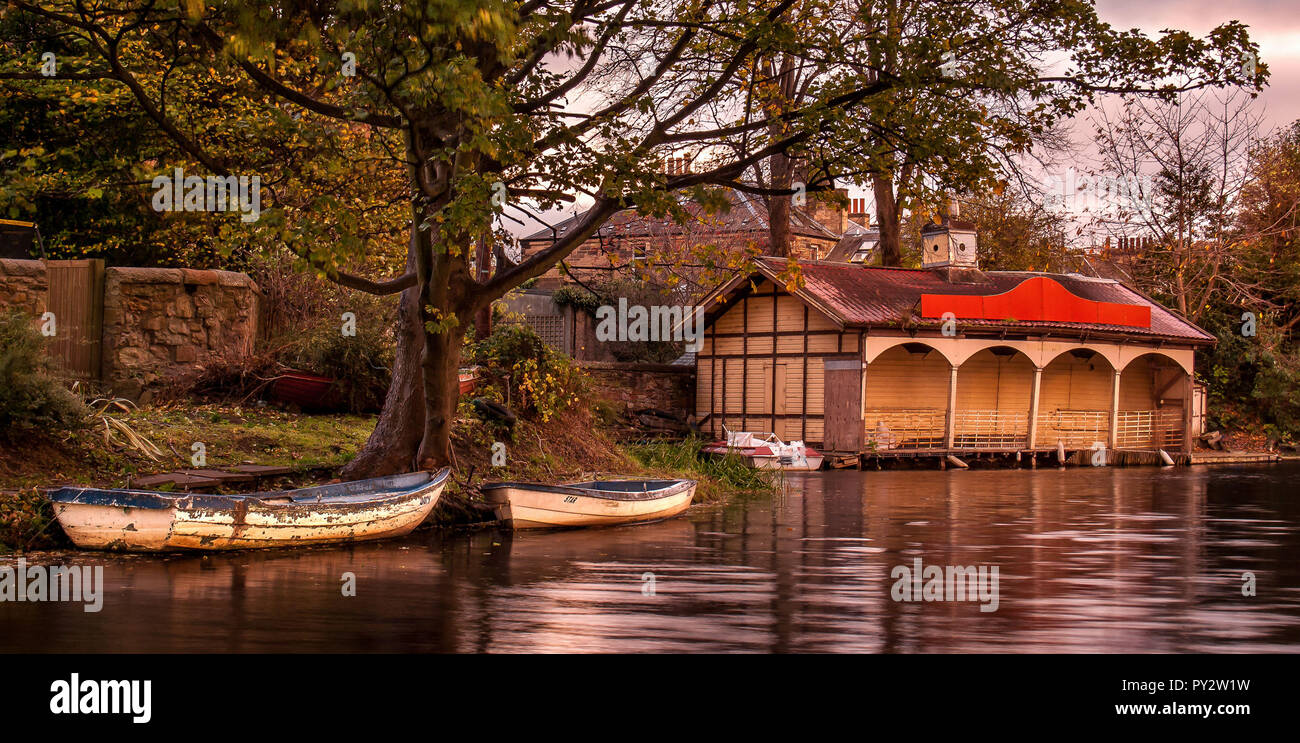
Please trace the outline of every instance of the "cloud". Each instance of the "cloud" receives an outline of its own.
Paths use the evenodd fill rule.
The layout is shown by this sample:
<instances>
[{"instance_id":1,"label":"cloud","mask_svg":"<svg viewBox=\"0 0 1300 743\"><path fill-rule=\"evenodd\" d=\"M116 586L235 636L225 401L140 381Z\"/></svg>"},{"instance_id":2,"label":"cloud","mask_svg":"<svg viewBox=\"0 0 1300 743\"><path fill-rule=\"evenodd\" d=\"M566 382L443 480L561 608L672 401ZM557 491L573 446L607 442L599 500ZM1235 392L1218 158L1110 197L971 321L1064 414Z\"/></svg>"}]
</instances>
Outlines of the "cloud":
<instances>
[{"instance_id":1,"label":"cloud","mask_svg":"<svg viewBox=\"0 0 1300 743\"><path fill-rule=\"evenodd\" d=\"M1259 45L1261 61L1269 65L1270 83L1260 95L1267 116L1265 126L1284 127L1300 118L1300 9L1290 0L1238 0L1228 3L1218 0L1097 0L1096 5L1099 17L1117 28L1138 28L1152 35L1170 27L1202 35L1224 22L1236 20L1249 27L1251 39Z\"/></svg>"}]
</instances>

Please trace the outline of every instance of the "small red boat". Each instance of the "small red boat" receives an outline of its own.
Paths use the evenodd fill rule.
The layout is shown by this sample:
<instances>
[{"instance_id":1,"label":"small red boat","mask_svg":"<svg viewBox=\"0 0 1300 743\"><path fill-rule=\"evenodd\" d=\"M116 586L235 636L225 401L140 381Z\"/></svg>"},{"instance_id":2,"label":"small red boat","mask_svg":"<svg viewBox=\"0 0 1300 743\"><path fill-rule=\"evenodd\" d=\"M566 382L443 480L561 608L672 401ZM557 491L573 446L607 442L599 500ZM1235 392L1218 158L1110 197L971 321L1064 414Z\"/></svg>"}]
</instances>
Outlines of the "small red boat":
<instances>
[{"instance_id":1,"label":"small red boat","mask_svg":"<svg viewBox=\"0 0 1300 743\"><path fill-rule=\"evenodd\" d=\"M477 367L464 368L459 370L458 378L459 382L459 391L461 395L469 393L477 386L479 379L479 371Z\"/></svg>"},{"instance_id":2,"label":"small red boat","mask_svg":"<svg viewBox=\"0 0 1300 743\"><path fill-rule=\"evenodd\" d=\"M271 385L271 397L279 401L296 405L304 410L317 410L329 407L331 390L335 381L331 378L295 370L279 375Z\"/></svg>"},{"instance_id":3,"label":"small red boat","mask_svg":"<svg viewBox=\"0 0 1300 743\"><path fill-rule=\"evenodd\" d=\"M822 466L824 455L800 441L783 442L772 432L738 432L726 431L727 440L714 442L701 448L701 452L716 456L736 455L746 458L750 466L755 468L790 471L816 471Z\"/></svg>"}]
</instances>

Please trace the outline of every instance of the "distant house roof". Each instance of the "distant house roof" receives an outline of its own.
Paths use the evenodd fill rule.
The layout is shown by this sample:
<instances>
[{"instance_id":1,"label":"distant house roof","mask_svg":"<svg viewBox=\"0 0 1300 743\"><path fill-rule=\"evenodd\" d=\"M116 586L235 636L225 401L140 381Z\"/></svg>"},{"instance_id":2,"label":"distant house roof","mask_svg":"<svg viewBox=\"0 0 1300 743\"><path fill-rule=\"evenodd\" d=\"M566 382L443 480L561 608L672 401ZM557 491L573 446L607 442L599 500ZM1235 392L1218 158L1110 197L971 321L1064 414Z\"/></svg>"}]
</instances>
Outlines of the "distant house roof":
<instances>
[{"instance_id":1,"label":"distant house roof","mask_svg":"<svg viewBox=\"0 0 1300 743\"><path fill-rule=\"evenodd\" d=\"M851 219L846 219L846 230L836 245L822 260L829 262L862 263L870 262L875 259L880 237L878 230L868 228Z\"/></svg>"},{"instance_id":2,"label":"distant house roof","mask_svg":"<svg viewBox=\"0 0 1300 743\"><path fill-rule=\"evenodd\" d=\"M888 268L803 260L799 263L804 285L793 293L844 327L899 327L935 329L942 326L942 319L922 316L922 295L957 295L991 297L1006 294L1034 277L1047 277L1084 302L1149 307L1149 327L1087 322L1070 322L1049 320L985 319L958 319L959 327L983 327L993 330L1044 332L1062 331L1071 335L1089 334L1172 341L1202 345L1216 343L1215 337L1140 293L1116 281L1077 275L1031 272ZM714 299L744 288L752 274L739 276L713 292L704 302L711 319L723 309L712 305ZM787 266L786 259L764 258L757 262L757 272L778 283Z\"/></svg>"},{"instance_id":3,"label":"distant house roof","mask_svg":"<svg viewBox=\"0 0 1300 743\"><path fill-rule=\"evenodd\" d=\"M732 189L727 189L729 208L716 214L707 214L699 204L682 195L681 202L698 220L680 225L668 217L641 216L635 209L626 209L615 214L598 229L596 236L607 238L614 237L645 237L714 232L731 234L742 233L753 233L766 236L769 231L767 208L761 197ZM829 229L813 218L807 210L791 205L791 233L830 240L838 240L842 235ZM581 219L583 212L560 221L551 228L544 228L521 239L524 241L549 241L564 237Z\"/></svg>"}]
</instances>

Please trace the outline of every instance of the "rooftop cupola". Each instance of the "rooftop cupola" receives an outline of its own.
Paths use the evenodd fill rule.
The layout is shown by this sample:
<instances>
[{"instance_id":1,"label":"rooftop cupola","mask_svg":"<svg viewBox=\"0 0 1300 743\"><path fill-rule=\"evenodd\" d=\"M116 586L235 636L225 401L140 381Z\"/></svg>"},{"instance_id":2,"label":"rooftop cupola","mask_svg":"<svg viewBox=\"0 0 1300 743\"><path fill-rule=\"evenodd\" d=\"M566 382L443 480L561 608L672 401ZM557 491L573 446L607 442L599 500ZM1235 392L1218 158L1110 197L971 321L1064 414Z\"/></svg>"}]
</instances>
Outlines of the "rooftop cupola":
<instances>
[{"instance_id":1,"label":"rooftop cupola","mask_svg":"<svg viewBox=\"0 0 1300 743\"><path fill-rule=\"evenodd\" d=\"M939 225L929 221L921 230L923 253L923 267L928 268L954 267L971 268L978 268L977 249L977 237L975 223L960 220L960 206L954 197Z\"/></svg>"}]
</instances>

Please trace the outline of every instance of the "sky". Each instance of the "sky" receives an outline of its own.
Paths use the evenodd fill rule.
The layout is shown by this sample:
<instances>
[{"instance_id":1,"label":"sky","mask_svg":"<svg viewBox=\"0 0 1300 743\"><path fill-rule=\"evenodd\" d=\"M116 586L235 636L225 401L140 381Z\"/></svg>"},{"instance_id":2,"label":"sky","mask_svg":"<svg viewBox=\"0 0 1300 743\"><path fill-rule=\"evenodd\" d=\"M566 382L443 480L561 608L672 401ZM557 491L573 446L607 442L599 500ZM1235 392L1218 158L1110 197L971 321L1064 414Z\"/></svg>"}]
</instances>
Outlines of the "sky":
<instances>
[{"instance_id":1,"label":"sky","mask_svg":"<svg viewBox=\"0 0 1300 743\"><path fill-rule=\"evenodd\" d=\"M1300 0L1096 0L1098 16L1119 29L1137 28L1149 34L1168 28L1185 30L1202 36L1221 23L1236 20L1249 27L1250 36L1259 46L1259 59L1269 65L1271 79L1259 99L1267 116L1266 125L1281 127L1300 118Z\"/></svg>"}]
</instances>

